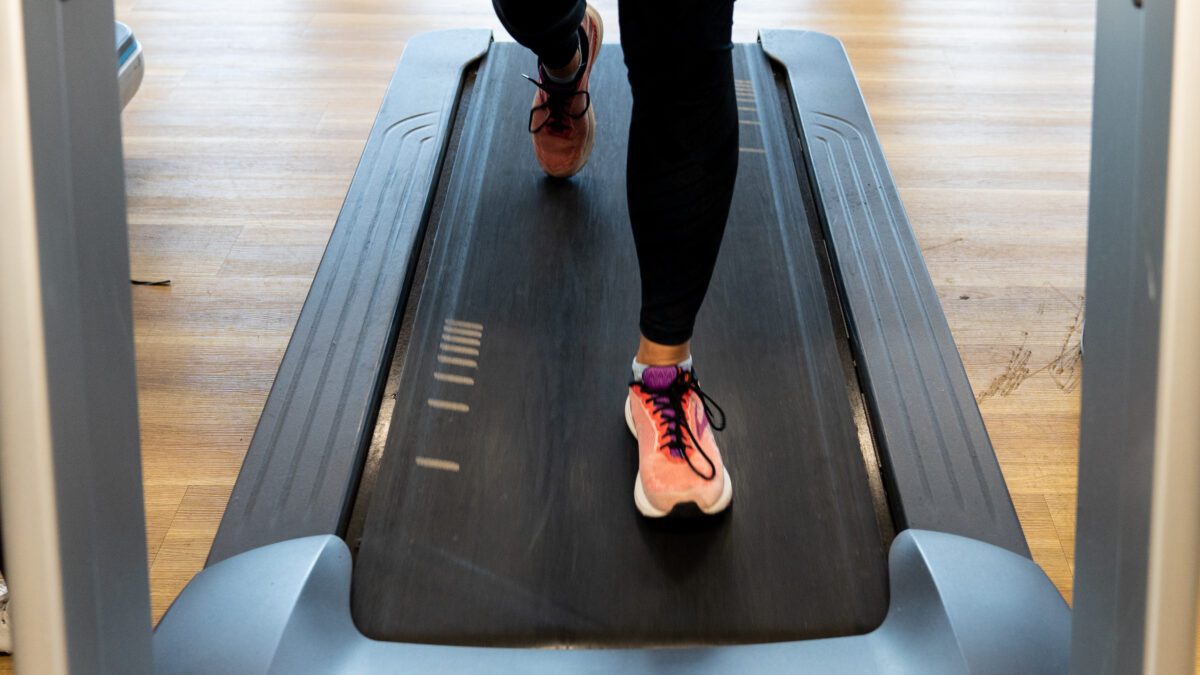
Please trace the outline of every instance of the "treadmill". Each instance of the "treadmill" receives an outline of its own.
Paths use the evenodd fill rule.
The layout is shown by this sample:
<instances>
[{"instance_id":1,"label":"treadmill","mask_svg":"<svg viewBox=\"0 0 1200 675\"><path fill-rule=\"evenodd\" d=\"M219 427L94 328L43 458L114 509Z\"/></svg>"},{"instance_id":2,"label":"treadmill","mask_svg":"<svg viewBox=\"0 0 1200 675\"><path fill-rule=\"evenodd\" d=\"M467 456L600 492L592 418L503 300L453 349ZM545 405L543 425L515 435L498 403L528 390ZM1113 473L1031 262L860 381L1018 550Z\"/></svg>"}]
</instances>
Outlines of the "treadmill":
<instances>
[{"instance_id":1,"label":"treadmill","mask_svg":"<svg viewBox=\"0 0 1200 675\"><path fill-rule=\"evenodd\" d=\"M494 43L488 30L425 33L409 41L381 107L228 504L205 569L185 588L155 630L155 664L161 672L636 672L1057 673L1067 669L1071 613L1056 588L1032 560L963 367L844 50L835 38L814 32L771 30L734 51L741 142L739 172L725 242L694 339L700 377L730 419L719 440L736 490L728 513L688 524L639 517L631 497L638 456L622 416L629 356L637 337L638 275L625 204L624 170L630 98L618 45L604 45L591 79L600 139L585 170L567 182L546 178L534 160L525 123L531 91L519 76L535 69L535 57L515 44Z\"/></svg>"}]
</instances>

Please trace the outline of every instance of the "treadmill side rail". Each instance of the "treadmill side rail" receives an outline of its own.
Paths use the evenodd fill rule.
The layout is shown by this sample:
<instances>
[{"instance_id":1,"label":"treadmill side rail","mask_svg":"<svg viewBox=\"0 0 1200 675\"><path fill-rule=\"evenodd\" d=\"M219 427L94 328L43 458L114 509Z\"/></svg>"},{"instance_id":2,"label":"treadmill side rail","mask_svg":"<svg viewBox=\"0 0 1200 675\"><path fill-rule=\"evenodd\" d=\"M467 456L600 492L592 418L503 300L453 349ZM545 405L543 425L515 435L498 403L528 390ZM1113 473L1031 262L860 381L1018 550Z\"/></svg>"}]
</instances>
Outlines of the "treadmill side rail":
<instances>
[{"instance_id":1,"label":"treadmill side rail","mask_svg":"<svg viewBox=\"0 0 1200 675\"><path fill-rule=\"evenodd\" d=\"M968 379L914 233L906 215L845 50L837 39L825 34L783 30L762 30L759 41L768 55L786 68L805 158L818 194L818 205L850 332L897 529L912 528L949 532L985 541L1028 557L1030 553Z\"/></svg>"},{"instance_id":2,"label":"treadmill side rail","mask_svg":"<svg viewBox=\"0 0 1200 675\"><path fill-rule=\"evenodd\" d=\"M1071 612L1052 584L1032 561L995 546L945 533L908 530L896 537L889 557L893 594L887 618L879 628L867 635L807 641L683 649L604 649L546 650L443 646L372 641L354 627L349 611L351 556L344 542L334 536L315 536L268 545L213 565L194 577L162 620L153 636L156 673L290 673L294 672L395 673L494 673L631 672L662 673L793 672L799 667L815 672L848 673L1063 673L1067 667Z\"/></svg>"},{"instance_id":3,"label":"treadmill side rail","mask_svg":"<svg viewBox=\"0 0 1200 675\"><path fill-rule=\"evenodd\" d=\"M447 144L465 67L485 53L492 39L489 30L455 30L421 34L409 40L389 88L404 96L385 96L336 224L295 327L210 552L209 564L262 545L308 535L338 533L348 518L399 322L405 307L418 252L418 243Z\"/></svg>"}]
</instances>

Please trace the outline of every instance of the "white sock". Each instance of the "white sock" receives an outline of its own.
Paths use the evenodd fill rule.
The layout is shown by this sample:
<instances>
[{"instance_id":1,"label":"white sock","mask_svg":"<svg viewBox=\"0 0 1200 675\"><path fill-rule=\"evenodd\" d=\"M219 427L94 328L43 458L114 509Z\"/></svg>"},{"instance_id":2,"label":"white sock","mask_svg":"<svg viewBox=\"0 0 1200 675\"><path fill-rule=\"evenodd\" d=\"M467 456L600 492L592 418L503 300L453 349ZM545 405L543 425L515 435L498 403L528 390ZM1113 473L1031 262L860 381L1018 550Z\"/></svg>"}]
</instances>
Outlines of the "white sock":
<instances>
[{"instance_id":1,"label":"white sock","mask_svg":"<svg viewBox=\"0 0 1200 675\"><path fill-rule=\"evenodd\" d=\"M635 357L632 362L632 371L634 381L641 382L644 371L651 365L640 363ZM676 365L685 370L693 370L693 358L689 354L689 357Z\"/></svg>"}]
</instances>

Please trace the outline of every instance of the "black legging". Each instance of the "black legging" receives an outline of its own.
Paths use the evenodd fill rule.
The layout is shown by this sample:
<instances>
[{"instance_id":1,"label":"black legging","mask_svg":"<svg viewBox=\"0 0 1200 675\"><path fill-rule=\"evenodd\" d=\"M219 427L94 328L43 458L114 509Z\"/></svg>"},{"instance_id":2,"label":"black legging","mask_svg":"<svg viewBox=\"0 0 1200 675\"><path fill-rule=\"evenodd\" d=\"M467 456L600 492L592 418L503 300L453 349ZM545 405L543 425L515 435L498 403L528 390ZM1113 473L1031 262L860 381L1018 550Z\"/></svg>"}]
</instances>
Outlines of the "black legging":
<instances>
[{"instance_id":1,"label":"black legging","mask_svg":"<svg viewBox=\"0 0 1200 675\"><path fill-rule=\"evenodd\" d=\"M738 161L738 118L732 67L732 0L620 0L619 15L622 45L633 97L627 160L627 199L642 281L641 334L659 344L676 345L689 340L715 266L731 203ZM578 46L578 27L584 15L584 0L492 0L498 16L510 34L552 68L570 62Z\"/></svg>"}]
</instances>

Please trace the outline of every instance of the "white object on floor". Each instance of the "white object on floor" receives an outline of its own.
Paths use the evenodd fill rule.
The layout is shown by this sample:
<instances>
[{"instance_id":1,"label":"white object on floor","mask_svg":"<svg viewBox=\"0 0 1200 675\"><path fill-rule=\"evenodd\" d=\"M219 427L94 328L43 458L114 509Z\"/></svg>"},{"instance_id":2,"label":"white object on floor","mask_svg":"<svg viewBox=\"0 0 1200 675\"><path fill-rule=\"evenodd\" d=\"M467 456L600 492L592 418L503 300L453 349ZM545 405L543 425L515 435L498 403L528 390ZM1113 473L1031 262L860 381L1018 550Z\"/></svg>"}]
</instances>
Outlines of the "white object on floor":
<instances>
[{"instance_id":1,"label":"white object on floor","mask_svg":"<svg viewBox=\"0 0 1200 675\"><path fill-rule=\"evenodd\" d=\"M0 574L0 653L11 654L12 650L12 641L11 626L9 620L9 592L7 583L1 572Z\"/></svg>"},{"instance_id":2,"label":"white object on floor","mask_svg":"<svg viewBox=\"0 0 1200 675\"><path fill-rule=\"evenodd\" d=\"M144 70L144 59L141 45L127 25L120 22L115 22L115 35L118 65L118 79L122 109L127 105L139 88L143 78Z\"/></svg>"}]
</instances>

